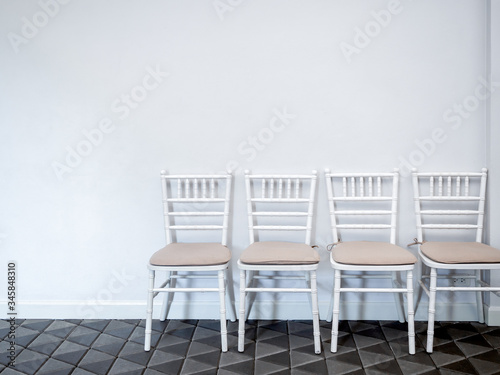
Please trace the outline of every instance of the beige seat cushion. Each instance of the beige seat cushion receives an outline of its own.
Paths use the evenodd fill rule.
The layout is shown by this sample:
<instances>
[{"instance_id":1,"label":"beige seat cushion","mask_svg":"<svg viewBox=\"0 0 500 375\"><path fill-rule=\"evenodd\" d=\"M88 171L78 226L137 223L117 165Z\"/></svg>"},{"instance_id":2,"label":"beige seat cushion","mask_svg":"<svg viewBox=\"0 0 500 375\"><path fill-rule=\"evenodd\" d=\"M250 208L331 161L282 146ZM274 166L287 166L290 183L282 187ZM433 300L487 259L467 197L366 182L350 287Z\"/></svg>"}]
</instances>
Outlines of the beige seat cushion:
<instances>
[{"instance_id":1,"label":"beige seat cushion","mask_svg":"<svg viewBox=\"0 0 500 375\"><path fill-rule=\"evenodd\" d=\"M150 260L150 265L167 266L199 266L218 265L227 263L231 258L231 251L226 247L219 243L171 243L153 254Z\"/></svg>"},{"instance_id":2,"label":"beige seat cushion","mask_svg":"<svg viewBox=\"0 0 500 375\"><path fill-rule=\"evenodd\" d=\"M332 249L332 256L335 262L344 264L361 265L400 265L415 264L418 260L412 253L398 246L384 242L362 241L341 242Z\"/></svg>"},{"instance_id":3,"label":"beige seat cushion","mask_svg":"<svg viewBox=\"0 0 500 375\"><path fill-rule=\"evenodd\" d=\"M499 250L488 245L476 242L425 242L420 247L423 254L429 258L437 262L449 264L472 263L500 263L500 250Z\"/></svg>"},{"instance_id":4,"label":"beige seat cushion","mask_svg":"<svg viewBox=\"0 0 500 375\"><path fill-rule=\"evenodd\" d=\"M288 265L311 264L319 263L320 257L317 251L309 245L297 243L274 241L264 241L260 242L255 242L245 249L241 255L240 260L242 263L251 264L259 264Z\"/></svg>"}]
</instances>

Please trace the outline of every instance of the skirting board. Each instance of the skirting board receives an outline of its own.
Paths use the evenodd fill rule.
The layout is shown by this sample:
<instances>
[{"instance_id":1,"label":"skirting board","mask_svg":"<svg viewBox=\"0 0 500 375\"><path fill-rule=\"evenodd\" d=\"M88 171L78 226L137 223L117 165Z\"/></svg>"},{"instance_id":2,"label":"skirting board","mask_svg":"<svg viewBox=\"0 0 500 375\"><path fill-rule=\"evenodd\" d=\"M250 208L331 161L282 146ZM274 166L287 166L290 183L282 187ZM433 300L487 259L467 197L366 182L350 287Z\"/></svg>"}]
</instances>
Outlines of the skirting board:
<instances>
[{"instance_id":1,"label":"skirting board","mask_svg":"<svg viewBox=\"0 0 500 375\"><path fill-rule=\"evenodd\" d=\"M118 300L93 303L89 301L16 301L17 319L144 319L146 315L146 308L145 301L136 301ZM255 301L250 312L250 319L274 320L294 320L311 319L311 311L308 302L281 302L277 304L272 301ZM370 303L348 302L342 304L340 320L398 320L397 313L394 304L389 302L379 303ZM219 319L219 306L217 302L174 301L171 306L168 317L170 319ZM467 303L445 304L437 304L436 315L436 321L477 321L477 312L475 304ZM500 326L500 307L496 306L491 307L484 305L485 317L487 325ZM422 321L427 321L427 304L422 303L416 308L415 320ZM320 302L320 319L325 320L330 302ZM153 318L158 319L161 307L161 300L155 301ZM238 305L236 305L235 313L238 313ZM229 309L226 316L230 316Z\"/></svg>"}]
</instances>

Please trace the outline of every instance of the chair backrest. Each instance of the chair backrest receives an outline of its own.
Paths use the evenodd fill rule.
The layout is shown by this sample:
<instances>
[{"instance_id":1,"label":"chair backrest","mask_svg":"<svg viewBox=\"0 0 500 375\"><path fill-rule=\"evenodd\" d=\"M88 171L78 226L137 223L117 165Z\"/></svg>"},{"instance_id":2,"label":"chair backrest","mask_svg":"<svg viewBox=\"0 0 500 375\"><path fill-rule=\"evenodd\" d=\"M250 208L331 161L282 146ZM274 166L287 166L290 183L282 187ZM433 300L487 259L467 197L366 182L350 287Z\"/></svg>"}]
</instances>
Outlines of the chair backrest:
<instances>
[{"instance_id":1,"label":"chair backrest","mask_svg":"<svg viewBox=\"0 0 500 375\"><path fill-rule=\"evenodd\" d=\"M164 169L161 173L163 204L163 210L165 222L166 243L176 242L176 234L180 231L206 230L221 231L221 244L226 245L228 233L229 211L231 192L232 174L229 170L225 175L218 174L192 175L169 175Z\"/></svg>"},{"instance_id":2,"label":"chair backrest","mask_svg":"<svg viewBox=\"0 0 500 375\"><path fill-rule=\"evenodd\" d=\"M247 207L250 243L255 242L255 236L261 231L305 231L304 243L310 245L312 230L313 215L316 193L317 171L313 171L310 175L293 174L289 175L252 174L247 170L245 174L245 180L247 199Z\"/></svg>"},{"instance_id":3,"label":"chair backrest","mask_svg":"<svg viewBox=\"0 0 500 375\"><path fill-rule=\"evenodd\" d=\"M396 240L396 235L399 173L397 169L390 173L333 173L327 168L325 174L332 233L334 242L339 242L340 231L347 230L386 230L390 235L390 243L395 244Z\"/></svg>"},{"instance_id":4,"label":"chair backrest","mask_svg":"<svg viewBox=\"0 0 500 375\"><path fill-rule=\"evenodd\" d=\"M424 233L429 234L431 230L448 230L450 234L453 230L471 230L477 243L482 241L487 177L487 169L483 168L481 172L472 173L462 172L430 173L419 173L415 168L412 172L413 190L417 229L417 238L421 243L424 239Z\"/></svg>"}]
</instances>

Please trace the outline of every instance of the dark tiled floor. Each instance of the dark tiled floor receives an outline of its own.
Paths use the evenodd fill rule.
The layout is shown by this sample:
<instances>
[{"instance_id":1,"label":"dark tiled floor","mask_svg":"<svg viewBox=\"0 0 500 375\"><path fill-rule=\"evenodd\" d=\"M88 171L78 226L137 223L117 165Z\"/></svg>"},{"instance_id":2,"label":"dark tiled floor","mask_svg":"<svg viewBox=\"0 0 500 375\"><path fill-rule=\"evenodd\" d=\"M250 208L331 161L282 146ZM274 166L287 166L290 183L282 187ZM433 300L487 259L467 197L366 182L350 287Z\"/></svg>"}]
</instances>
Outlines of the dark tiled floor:
<instances>
[{"instance_id":1,"label":"dark tiled floor","mask_svg":"<svg viewBox=\"0 0 500 375\"><path fill-rule=\"evenodd\" d=\"M7 375L65 375L120 374L124 375L191 374L209 375L264 374L312 374L316 375L327 374L426 374L500 374L500 328L476 323L441 323L436 325L435 351L429 355L424 350L426 323L416 322L417 352L414 356L408 355L406 324L390 322L366 321L341 321L338 353L330 354L330 323L321 322L323 349L322 355L314 355L311 321L251 321L247 323L245 353L237 352L237 323L228 323L229 352L220 353L219 321L173 320L164 322L154 321L153 328L152 349L149 353L143 350L144 320L16 320L16 353L15 368L6 367L9 344L6 339L10 327L9 322L0 319L0 373Z\"/></svg>"}]
</instances>

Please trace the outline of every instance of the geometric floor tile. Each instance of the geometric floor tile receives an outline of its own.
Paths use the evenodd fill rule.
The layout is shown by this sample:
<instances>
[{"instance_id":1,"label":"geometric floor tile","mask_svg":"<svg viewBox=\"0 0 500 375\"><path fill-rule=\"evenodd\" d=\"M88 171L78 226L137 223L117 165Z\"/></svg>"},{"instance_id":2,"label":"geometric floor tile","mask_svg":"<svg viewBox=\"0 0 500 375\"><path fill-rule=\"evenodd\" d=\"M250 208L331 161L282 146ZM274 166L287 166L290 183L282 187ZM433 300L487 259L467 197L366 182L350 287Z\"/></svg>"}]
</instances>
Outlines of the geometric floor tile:
<instances>
[{"instance_id":1,"label":"geometric floor tile","mask_svg":"<svg viewBox=\"0 0 500 375\"><path fill-rule=\"evenodd\" d=\"M500 329L475 322L435 322L434 352L430 354L425 351L427 326L425 322L415 322L416 355L409 355L407 324L388 321L340 321L336 353L331 353L331 322L320 321L322 354L315 354L312 322L307 320L295 321L246 321L245 352L238 352L238 322L228 322L228 352L221 353L220 321L216 320L153 320L152 330L151 351L144 351L145 320L107 320L99 319L65 320L28 319L16 321L15 368L7 367L9 362L5 355L0 356L0 374L5 375L207 375L290 375L361 375L365 374L384 375L398 374L407 375L455 375L459 374L500 375ZM7 338L10 328L9 320L0 320L0 352L6 353L11 349Z\"/></svg>"}]
</instances>

